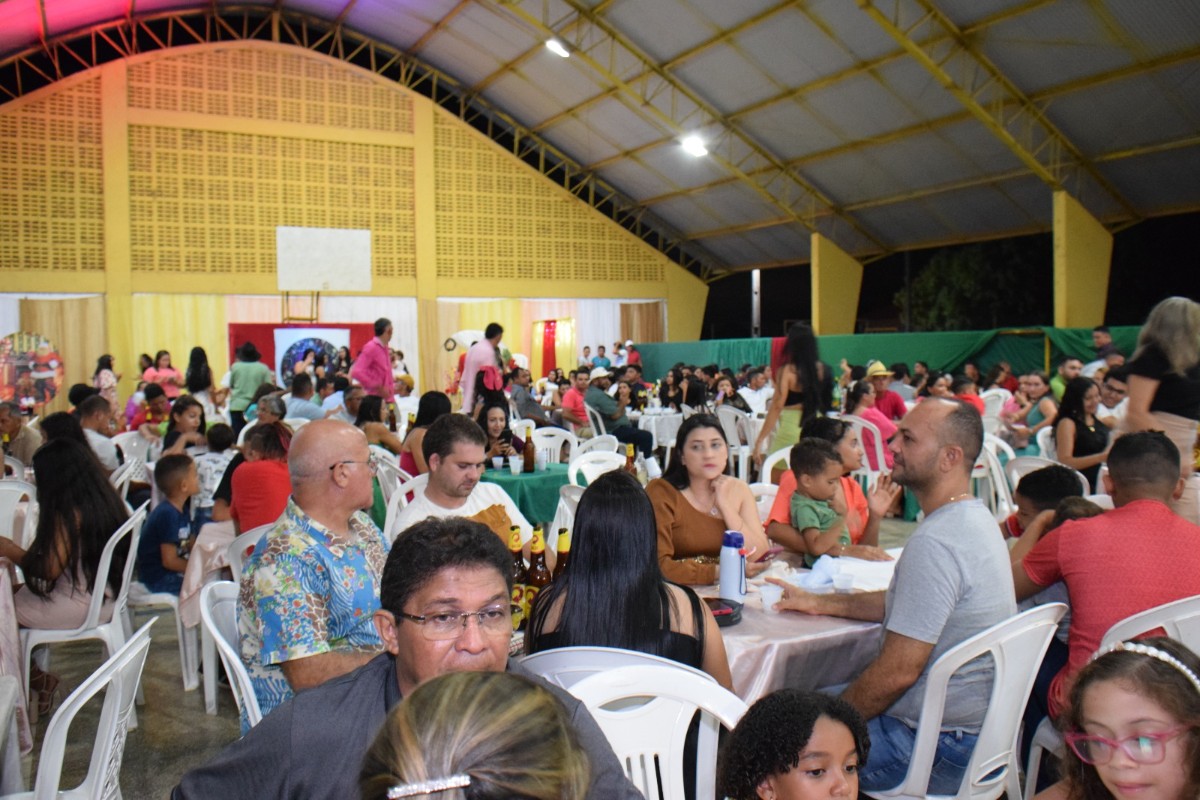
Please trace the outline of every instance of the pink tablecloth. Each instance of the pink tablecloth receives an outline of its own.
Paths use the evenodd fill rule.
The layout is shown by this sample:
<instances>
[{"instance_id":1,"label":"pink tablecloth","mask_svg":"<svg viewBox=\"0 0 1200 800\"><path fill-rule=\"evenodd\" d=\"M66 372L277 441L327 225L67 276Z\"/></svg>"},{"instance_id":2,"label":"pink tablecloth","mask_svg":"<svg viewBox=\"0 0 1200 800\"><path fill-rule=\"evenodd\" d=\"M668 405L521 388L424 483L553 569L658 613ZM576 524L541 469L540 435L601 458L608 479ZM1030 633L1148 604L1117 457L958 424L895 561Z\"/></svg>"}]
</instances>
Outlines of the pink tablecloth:
<instances>
[{"instance_id":1,"label":"pink tablecloth","mask_svg":"<svg viewBox=\"0 0 1200 800\"><path fill-rule=\"evenodd\" d=\"M235 535L232 521L207 523L202 527L188 560L180 593L179 613L185 627L194 627L200 624L200 592L204 585L217 573L228 566L227 555L228 546L233 542Z\"/></svg>"},{"instance_id":2,"label":"pink tablecloth","mask_svg":"<svg viewBox=\"0 0 1200 800\"><path fill-rule=\"evenodd\" d=\"M15 677L21 686L24 687L23 661L13 599L12 562L4 558L0 558L0 675L7 675ZM26 699L23 692L19 692L15 710L21 753L31 753L33 743L26 706ZM0 724L8 724L7 720L0 720Z\"/></svg>"}]
</instances>

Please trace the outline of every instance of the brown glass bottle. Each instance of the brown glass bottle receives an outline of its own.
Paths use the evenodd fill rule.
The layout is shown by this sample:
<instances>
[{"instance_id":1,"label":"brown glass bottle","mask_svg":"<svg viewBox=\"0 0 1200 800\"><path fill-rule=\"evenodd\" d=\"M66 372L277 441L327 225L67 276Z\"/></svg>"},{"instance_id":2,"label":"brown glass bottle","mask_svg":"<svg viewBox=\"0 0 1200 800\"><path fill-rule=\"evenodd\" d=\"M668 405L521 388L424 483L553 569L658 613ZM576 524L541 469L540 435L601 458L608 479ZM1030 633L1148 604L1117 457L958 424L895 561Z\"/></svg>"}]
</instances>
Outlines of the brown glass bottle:
<instances>
[{"instance_id":1,"label":"brown glass bottle","mask_svg":"<svg viewBox=\"0 0 1200 800\"><path fill-rule=\"evenodd\" d=\"M526 590L526 614L528 615L536 600L538 593L552 582L552 576L546 562L544 533L541 526L536 526L533 531L531 543L531 551Z\"/></svg>"},{"instance_id":2,"label":"brown glass bottle","mask_svg":"<svg viewBox=\"0 0 1200 800\"><path fill-rule=\"evenodd\" d=\"M523 445L523 472L528 473L534 472L535 468L535 448L530 435L527 431Z\"/></svg>"},{"instance_id":3,"label":"brown glass bottle","mask_svg":"<svg viewBox=\"0 0 1200 800\"><path fill-rule=\"evenodd\" d=\"M553 573L553 581L557 581L561 575L565 570L569 560L570 536L568 529L564 527L559 529L557 541L556 564Z\"/></svg>"},{"instance_id":4,"label":"brown glass bottle","mask_svg":"<svg viewBox=\"0 0 1200 800\"><path fill-rule=\"evenodd\" d=\"M396 409L395 404L388 402L388 417L387 421L389 430L393 433L396 433L398 428L397 424Z\"/></svg>"},{"instance_id":5,"label":"brown glass bottle","mask_svg":"<svg viewBox=\"0 0 1200 800\"><path fill-rule=\"evenodd\" d=\"M636 478L637 474L637 470L635 458L635 449L633 443L628 443L626 446L626 461L624 466L624 470L632 475Z\"/></svg>"},{"instance_id":6,"label":"brown glass bottle","mask_svg":"<svg viewBox=\"0 0 1200 800\"><path fill-rule=\"evenodd\" d=\"M512 614L512 622L514 631L524 629L527 621L526 612L527 607L526 598L526 591L528 580L528 573L522 553L521 533L519 527L513 525L510 529L510 541L509 548L512 555L512 565L511 569L513 583L511 596Z\"/></svg>"}]
</instances>

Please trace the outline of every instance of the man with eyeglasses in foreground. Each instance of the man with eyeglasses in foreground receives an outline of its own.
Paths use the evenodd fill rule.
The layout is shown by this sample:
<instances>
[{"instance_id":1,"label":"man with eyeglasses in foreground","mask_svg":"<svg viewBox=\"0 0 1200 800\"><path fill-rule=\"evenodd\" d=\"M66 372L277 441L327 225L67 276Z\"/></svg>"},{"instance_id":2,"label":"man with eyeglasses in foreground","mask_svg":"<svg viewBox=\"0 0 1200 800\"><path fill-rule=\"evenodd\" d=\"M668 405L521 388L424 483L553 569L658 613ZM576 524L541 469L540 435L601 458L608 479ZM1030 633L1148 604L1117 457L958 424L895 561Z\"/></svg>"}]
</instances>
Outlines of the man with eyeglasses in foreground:
<instances>
[{"instance_id":1,"label":"man with eyeglasses in foreground","mask_svg":"<svg viewBox=\"0 0 1200 800\"><path fill-rule=\"evenodd\" d=\"M567 692L538 678L507 657L513 628L510 615L511 557L499 539L482 524L459 517L423 520L402 533L393 544L383 575L381 605L373 620L386 651L353 672L293 697L210 763L185 774L172 798L347 798L359 796L358 779L363 757L391 708L423 682L447 673L469 671L507 671L540 682L562 702L592 767L588 797L598 800L640 800L641 795L627 779L609 744L584 706Z\"/></svg>"},{"instance_id":2,"label":"man with eyeglasses in foreground","mask_svg":"<svg viewBox=\"0 0 1200 800\"><path fill-rule=\"evenodd\" d=\"M255 546L241 577L238 616L241 656L251 678L263 717L296 692L313 687L367 663L383 649L371 618L379 607L379 586L389 547L385 538L363 510L372 506L375 466L363 431L339 420L316 420L302 427L293 438L287 461L292 493L281 516Z\"/></svg>"}]
</instances>

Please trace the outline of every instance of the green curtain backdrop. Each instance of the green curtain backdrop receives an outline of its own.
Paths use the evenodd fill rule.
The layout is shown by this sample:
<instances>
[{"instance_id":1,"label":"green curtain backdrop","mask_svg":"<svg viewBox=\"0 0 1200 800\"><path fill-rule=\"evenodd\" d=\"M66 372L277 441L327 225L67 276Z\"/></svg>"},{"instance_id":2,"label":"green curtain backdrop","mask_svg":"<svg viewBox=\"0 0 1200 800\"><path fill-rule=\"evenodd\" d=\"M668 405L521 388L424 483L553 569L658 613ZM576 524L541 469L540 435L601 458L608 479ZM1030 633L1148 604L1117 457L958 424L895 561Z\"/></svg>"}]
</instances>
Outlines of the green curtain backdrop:
<instances>
[{"instance_id":1,"label":"green curtain backdrop","mask_svg":"<svg viewBox=\"0 0 1200 800\"><path fill-rule=\"evenodd\" d=\"M1090 328L1065 329L1045 327L1025 330L1001 330L957 332L861 334L817 337L821 359L835 368L843 357L853 364L864 364L876 358L887 364L903 361L911 365L916 360L925 361L934 370L958 370L966 361L972 361L983 371L998 361L1006 359L1018 373L1054 367L1067 354L1081 358L1085 363L1095 358ZM711 363L736 368L745 363L760 365L770 362L773 338L638 344L647 380L657 380L674 364L679 362L702 365ZM1113 327L1111 331L1115 345L1128 357L1133 353L1140 327Z\"/></svg>"}]
</instances>

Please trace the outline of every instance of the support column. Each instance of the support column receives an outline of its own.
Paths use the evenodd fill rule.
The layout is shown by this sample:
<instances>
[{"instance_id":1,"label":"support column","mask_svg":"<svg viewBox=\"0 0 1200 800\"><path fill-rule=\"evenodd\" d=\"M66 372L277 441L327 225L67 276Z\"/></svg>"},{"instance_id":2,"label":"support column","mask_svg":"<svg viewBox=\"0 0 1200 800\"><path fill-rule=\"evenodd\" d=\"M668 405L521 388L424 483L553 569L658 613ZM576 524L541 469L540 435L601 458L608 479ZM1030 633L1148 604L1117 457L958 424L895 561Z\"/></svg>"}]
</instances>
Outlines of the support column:
<instances>
[{"instance_id":1,"label":"support column","mask_svg":"<svg viewBox=\"0 0 1200 800\"><path fill-rule=\"evenodd\" d=\"M831 240L818 233L811 235L812 269L812 323L814 331L817 335L854 334L863 269L862 264L846 253Z\"/></svg>"},{"instance_id":2,"label":"support column","mask_svg":"<svg viewBox=\"0 0 1200 800\"><path fill-rule=\"evenodd\" d=\"M413 98L414 131L414 212L417 308L420 343L420 391L445 388L441 379L442 343L438 338L439 327L437 317L436 210L434 108L433 103L423 98Z\"/></svg>"},{"instance_id":3,"label":"support column","mask_svg":"<svg viewBox=\"0 0 1200 800\"><path fill-rule=\"evenodd\" d=\"M113 61L101 67L101 120L104 227L105 310L107 334L106 351L115 357L118 372L125 374L118 391L122 397L135 392L138 373L132 330L131 217L129 190L129 157L126 61Z\"/></svg>"},{"instance_id":4,"label":"support column","mask_svg":"<svg viewBox=\"0 0 1200 800\"><path fill-rule=\"evenodd\" d=\"M1110 271L1113 239L1112 234L1076 200L1065 191L1060 190L1053 193L1054 310L1054 323L1056 327L1093 327L1104 323Z\"/></svg>"}]
</instances>

